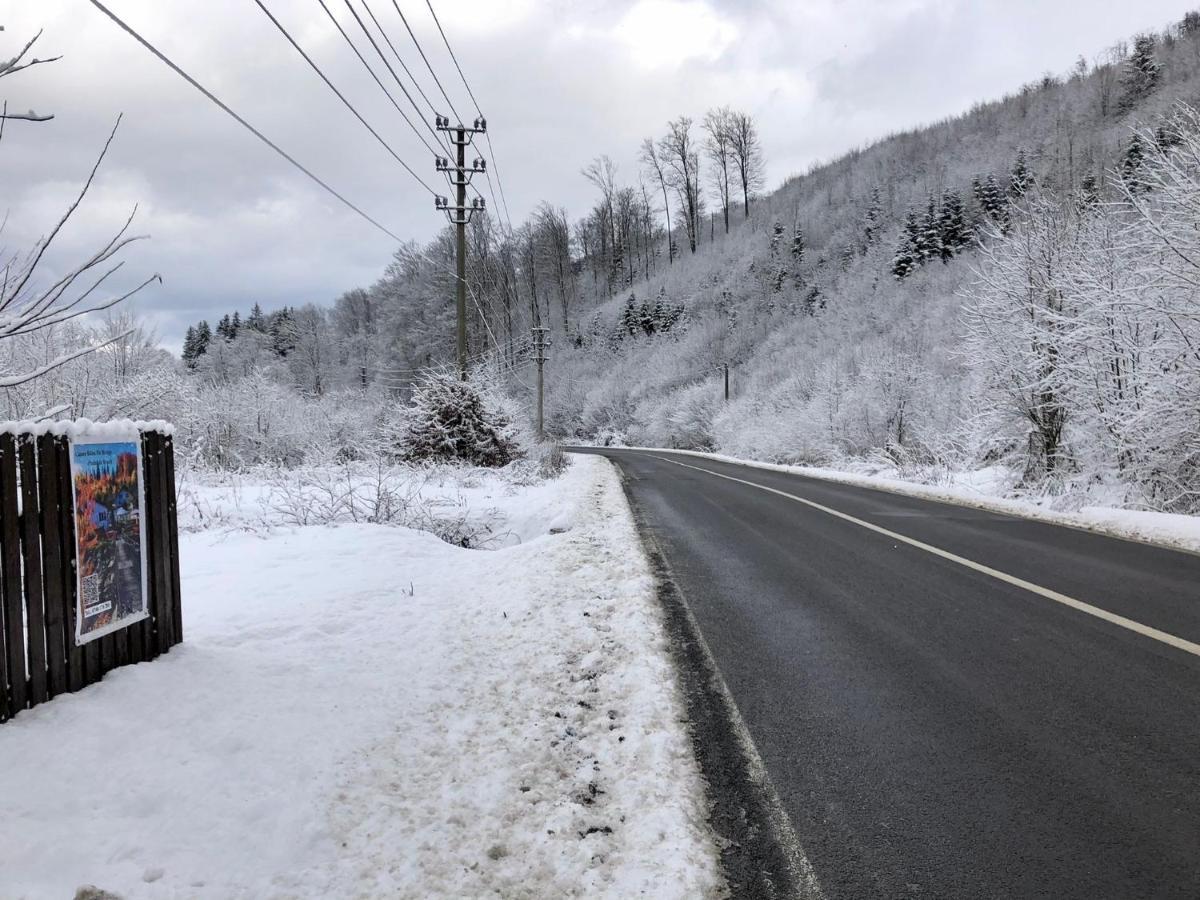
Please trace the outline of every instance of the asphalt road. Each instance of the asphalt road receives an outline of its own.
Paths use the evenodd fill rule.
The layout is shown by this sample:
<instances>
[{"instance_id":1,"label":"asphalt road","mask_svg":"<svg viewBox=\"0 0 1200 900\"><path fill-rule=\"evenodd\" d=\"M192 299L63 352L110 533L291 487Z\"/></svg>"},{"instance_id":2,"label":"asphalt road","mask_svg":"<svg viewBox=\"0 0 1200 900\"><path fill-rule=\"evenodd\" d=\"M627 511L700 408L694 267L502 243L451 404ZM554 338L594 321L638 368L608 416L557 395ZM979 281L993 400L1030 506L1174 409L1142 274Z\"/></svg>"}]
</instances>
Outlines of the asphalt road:
<instances>
[{"instance_id":1,"label":"asphalt road","mask_svg":"<svg viewBox=\"0 0 1200 900\"><path fill-rule=\"evenodd\" d=\"M1198 898L1200 888L1200 557L1006 516L688 456L603 450L621 469L641 521L661 550L731 693L826 898L913 897ZM819 504L824 510L753 485L764 486ZM868 526L921 542L920 547Z\"/></svg>"}]
</instances>

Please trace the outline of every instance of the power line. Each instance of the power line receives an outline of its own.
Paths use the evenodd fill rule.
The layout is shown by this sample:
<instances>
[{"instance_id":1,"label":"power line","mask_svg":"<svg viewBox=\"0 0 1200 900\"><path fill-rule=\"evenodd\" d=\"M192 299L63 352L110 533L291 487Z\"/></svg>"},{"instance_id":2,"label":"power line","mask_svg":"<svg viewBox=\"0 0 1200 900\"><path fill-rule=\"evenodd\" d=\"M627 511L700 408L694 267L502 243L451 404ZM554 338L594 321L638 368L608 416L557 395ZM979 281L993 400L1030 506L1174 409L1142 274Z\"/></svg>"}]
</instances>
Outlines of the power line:
<instances>
[{"instance_id":1,"label":"power line","mask_svg":"<svg viewBox=\"0 0 1200 900\"><path fill-rule=\"evenodd\" d=\"M403 240L363 211L300 163L194 79L113 13L98 0L89 0L92 4L172 70L278 154L333 196L379 230L398 242L403 244Z\"/></svg>"},{"instance_id":2,"label":"power line","mask_svg":"<svg viewBox=\"0 0 1200 900\"><path fill-rule=\"evenodd\" d=\"M466 79L448 40L430 0L426 0L426 4L431 14L446 47L465 87L479 115L482 116L479 105Z\"/></svg>"},{"instance_id":3,"label":"power line","mask_svg":"<svg viewBox=\"0 0 1200 900\"><path fill-rule=\"evenodd\" d=\"M322 0L318 0L318 2L348 45L385 95L425 147L427 151L436 157L437 153L425 140L423 136L408 118L394 98L366 60L332 13Z\"/></svg>"},{"instance_id":4,"label":"power line","mask_svg":"<svg viewBox=\"0 0 1200 900\"><path fill-rule=\"evenodd\" d=\"M366 120L324 73L269 10L261 0L254 1L288 41L324 82L376 139L419 184L436 197L437 195L391 147Z\"/></svg>"},{"instance_id":5,"label":"power line","mask_svg":"<svg viewBox=\"0 0 1200 900\"><path fill-rule=\"evenodd\" d=\"M425 129L431 133L443 152L449 154L449 150L428 123L423 113L403 83L398 76L380 47L349 0L344 0L347 8L363 33L417 114ZM432 155L437 156L437 152L433 150L413 125L406 115L397 106L397 110L405 119ZM318 0L324 8L324 0Z\"/></svg>"},{"instance_id":6,"label":"power line","mask_svg":"<svg viewBox=\"0 0 1200 900\"><path fill-rule=\"evenodd\" d=\"M429 108L430 115L436 116L438 112L423 90L419 82L406 65L383 27L365 0L361 0L363 6L388 45L396 59L403 69L426 104Z\"/></svg>"},{"instance_id":7,"label":"power line","mask_svg":"<svg viewBox=\"0 0 1200 900\"><path fill-rule=\"evenodd\" d=\"M420 43L399 6L396 0L392 0L392 4L400 17L406 29L439 90L449 106L456 119L461 122L462 118L457 112L452 101L442 85L435 71L429 61Z\"/></svg>"}]
</instances>

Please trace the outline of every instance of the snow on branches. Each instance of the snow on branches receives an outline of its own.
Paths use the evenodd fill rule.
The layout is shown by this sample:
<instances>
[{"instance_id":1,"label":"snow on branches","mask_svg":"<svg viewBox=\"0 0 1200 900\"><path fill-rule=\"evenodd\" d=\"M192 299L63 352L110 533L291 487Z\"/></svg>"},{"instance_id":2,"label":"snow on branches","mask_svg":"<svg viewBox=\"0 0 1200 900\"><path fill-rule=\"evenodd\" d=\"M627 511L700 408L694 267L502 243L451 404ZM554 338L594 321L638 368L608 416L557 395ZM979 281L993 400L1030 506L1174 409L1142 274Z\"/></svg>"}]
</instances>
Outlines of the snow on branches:
<instances>
[{"instance_id":1,"label":"snow on branches","mask_svg":"<svg viewBox=\"0 0 1200 900\"><path fill-rule=\"evenodd\" d=\"M521 454L508 418L477 386L444 372L425 373L414 392L412 405L404 414L399 436L401 452L407 460L415 462L456 462L493 468L505 466Z\"/></svg>"}]
</instances>

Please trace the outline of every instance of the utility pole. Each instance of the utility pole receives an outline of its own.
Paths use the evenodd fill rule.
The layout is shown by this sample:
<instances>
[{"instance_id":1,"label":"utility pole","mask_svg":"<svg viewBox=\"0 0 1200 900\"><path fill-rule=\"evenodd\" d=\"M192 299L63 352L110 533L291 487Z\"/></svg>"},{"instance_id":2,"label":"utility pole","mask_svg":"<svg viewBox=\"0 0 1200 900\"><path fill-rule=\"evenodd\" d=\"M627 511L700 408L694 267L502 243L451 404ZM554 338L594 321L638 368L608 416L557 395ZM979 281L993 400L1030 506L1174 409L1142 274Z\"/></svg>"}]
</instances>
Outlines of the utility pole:
<instances>
[{"instance_id":1,"label":"utility pole","mask_svg":"<svg viewBox=\"0 0 1200 900\"><path fill-rule=\"evenodd\" d=\"M546 348L551 344L547 336L549 330L547 327L534 325L531 329L533 344L535 352L534 359L537 365L537 433L539 440L544 440L544 387L543 372L544 364L547 360L545 353Z\"/></svg>"},{"instance_id":2,"label":"utility pole","mask_svg":"<svg viewBox=\"0 0 1200 900\"><path fill-rule=\"evenodd\" d=\"M466 191L474 174L486 172L486 162L479 157L474 160L471 168L467 168L465 158L466 149L472 142L476 134L486 133L486 119L478 117L470 128L458 124L452 127L447 116L435 115L435 126L438 131L448 133L450 141L456 146L456 159L453 165L444 156L435 159L435 169L445 174L450 185L455 188L455 203L452 207L447 198L439 195L435 199L435 208L445 212L449 221L457 228L456 304L457 322L457 359L461 379L465 381L467 377L466 285L466 228L475 212L486 208L483 198L477 196L468 207L466 200Z\"/></svg>"},{"instance_id":3,"label":"utility pole","mask_svg":"<svg viewBox=\"0 0 1200 900\"><path fill-rule=\"evenodd\" d=\"M724 377L724 399L727 403L730 398L729 375L729 366L727 362L723 363Z\"/></svg>"}]
</instances>

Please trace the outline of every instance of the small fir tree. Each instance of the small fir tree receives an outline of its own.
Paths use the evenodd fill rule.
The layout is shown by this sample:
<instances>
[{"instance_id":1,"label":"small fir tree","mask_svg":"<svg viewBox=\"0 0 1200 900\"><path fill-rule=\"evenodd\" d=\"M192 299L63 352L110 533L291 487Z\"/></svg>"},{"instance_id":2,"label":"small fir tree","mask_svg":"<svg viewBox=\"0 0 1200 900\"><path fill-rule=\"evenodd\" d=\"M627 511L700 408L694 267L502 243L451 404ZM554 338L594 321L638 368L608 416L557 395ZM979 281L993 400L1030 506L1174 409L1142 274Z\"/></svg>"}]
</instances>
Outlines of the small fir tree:
<instances>
[{"instance_id":1,"label":"small fir tree","mask_svg":"<svg viewBox=\"0 0 1200 900\"><path fill-rule=\"evenodd\" d=\"M863 228L863 238L864 248L870 248L879 236L882 213L882 203L879 190L876 186L872 190L866 211L864 215Z\"/></svg>"},{"instance_id":2,"label":"small fir tree","mask_svg":"<svg viewBox=\"0 0 1200 900\"><path fill-rule=\"evenodd\" d=\"M425 376L414 391L411 407L405 412L400 431L400 452L404 459L415 462L444 462L496 468L506 465L521 454L506 416L489 402L475 386L449 373L432 373Z\"/></svg>"},{"instance_id":3,"label":"small fir tree","mask_svg":"<svg viewBox=\"0 0 1200 900\"><path fill-rule=\"evenodd\" d=\"M1034 181L1033 175L1028 165L1025 151L1022 147L1018 152L1010 177L1009 186L1009 193L1015 200L1024 196L1032 186Z\"/></svg>"},{"instance_id":4,"label":"small fir tree","mask_svg":"<svg viewBox=\"0 0 1200 900\"><path fill-rule=\"evenodd\" d=\"M919 224L915 210L909 209L906 215L898 246L893 258L891 271L896 280L901 280L909 275L916 267L918 260L915 243L916 237L919 233Z\"/></svg>"},{"instance_id":5,"label":"small fir tree","mask_svg":"<svg viewBox=\"0 0 1200 900\"><path fill-rule=\"evenodd\" d=\"M620 322L621 329L630 336L635 336L641 328L641 319L635 295L631 293L627 299L624 306Z\"/></svg>"},{"instance_id":6,"label":"small fir tree","mask_svg":"<svg viewBox=\"0 0 1200 900\"><path fill-rule=\"evenodd\" d=\"M941 248L941 256L944 262L956 255L969 244L971 237L966 221L963 204L957 193L948 190L943 196L938 225Z\"/></svg>"}]
</instances>

